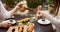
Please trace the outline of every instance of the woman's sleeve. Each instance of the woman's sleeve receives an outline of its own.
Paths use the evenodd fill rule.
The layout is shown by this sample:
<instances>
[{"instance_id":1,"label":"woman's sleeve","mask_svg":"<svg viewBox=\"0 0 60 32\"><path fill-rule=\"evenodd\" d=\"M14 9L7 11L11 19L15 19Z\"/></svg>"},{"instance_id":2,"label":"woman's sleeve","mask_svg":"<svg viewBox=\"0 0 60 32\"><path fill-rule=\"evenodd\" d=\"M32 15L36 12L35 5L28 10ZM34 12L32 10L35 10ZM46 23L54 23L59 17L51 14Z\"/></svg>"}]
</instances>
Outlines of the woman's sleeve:
<instances>
[{"instance_id":1,"label":"woman's sleeve","mask_svg":"<svg viewBox=\"0 0 60 32\"><path fill-rule=\"evenodd\" d=\"M44 13L43 17L49 20L50 20L51 23L58 27L60 27L60 19L57 19L53 17L53 16L48 13Z\"/></svg>"},{"instance_id":2,"label":"woman's sleeve","mask_svg":"<svg viewBox=\"0 0 60 32\"><path fill-rule=\"evenodd\" d=\"M6 10L3 5L1 1L0 2L0 6L1 10L0 8L1 14L2 14L4 18L10 18L11 17L11 13Z\"/></svg>"}]
</instances>

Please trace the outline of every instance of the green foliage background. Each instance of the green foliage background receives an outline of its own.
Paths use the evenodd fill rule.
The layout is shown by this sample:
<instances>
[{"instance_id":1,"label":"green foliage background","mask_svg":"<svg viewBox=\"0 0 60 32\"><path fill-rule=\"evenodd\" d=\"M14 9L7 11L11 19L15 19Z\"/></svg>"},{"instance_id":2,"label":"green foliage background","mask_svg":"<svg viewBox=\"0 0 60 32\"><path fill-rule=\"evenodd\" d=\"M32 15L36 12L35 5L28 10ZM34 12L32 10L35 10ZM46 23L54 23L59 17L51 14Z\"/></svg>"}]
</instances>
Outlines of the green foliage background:
<instances>
[{"instance_id":1,"label":"green foliage background","mask_svg":"<svg viewBox=\"0 0 60 32\"><path fill-rule=\"evenodd\" d=\"M1 1L10 7L13 8L14 6L15 1L16 2L20 2L22 0L3 0Z\"/></svg>"},{"instance_id":2,"label":"green foliage background","mask_svg":"<svg viewBox=\"0 0 60 32\"><path fill-rule=\"evenodd\" d=\"M36 8L37 6L42 5L42 4L41 0L33 0L35 1L31 0L27 3L28 7L32 8ZM12 8L14 7L14 3L17 2L23 1L21 0L2 0L2 2L3 2L7 5ZM48 5L49 4L53 4L55 2L52 0L46 0L46 4Z\"/></svg>"},{"instance_id":3,"label":"green foliage background","mask_svg":"<svg viewBox=\"0 0 60 32\"><path fill-rule=\"evenodd\" d=\"M31 1L33 0L31 0L27 3L28 7L33 8L35 8L39 6L40 4L41 6L41 2L37 0Z\"/></svg>"},{"instance_id":4,"label":"green foliage background","mask_svg":"<svg viewBox=\"0 0 60 32\"><path fill-rule=\"evenodd\" d=\"M46 0L46 3L49 4L54 4L54 0Z\"/></svg>"}]
</instances>

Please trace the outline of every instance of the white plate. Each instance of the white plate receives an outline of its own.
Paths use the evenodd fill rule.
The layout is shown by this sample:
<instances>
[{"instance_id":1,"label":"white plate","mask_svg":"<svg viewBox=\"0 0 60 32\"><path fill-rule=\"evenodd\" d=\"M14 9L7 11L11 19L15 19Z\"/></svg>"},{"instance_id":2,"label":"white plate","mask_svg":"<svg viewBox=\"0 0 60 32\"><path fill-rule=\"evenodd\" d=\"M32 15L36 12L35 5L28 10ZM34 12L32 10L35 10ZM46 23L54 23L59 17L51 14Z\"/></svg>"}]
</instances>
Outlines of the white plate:
<instances>
[{"instance_id":1,"label":"white plate","mask_svg":"<svg viewBox=\"0 0 60 32\"><path fill-rule=\"evenodd\" d=\"M46 19L45 20L41 19L40 18L37 22L41 24L50 24L50 21Z\"/></svg>"}]
</instances>

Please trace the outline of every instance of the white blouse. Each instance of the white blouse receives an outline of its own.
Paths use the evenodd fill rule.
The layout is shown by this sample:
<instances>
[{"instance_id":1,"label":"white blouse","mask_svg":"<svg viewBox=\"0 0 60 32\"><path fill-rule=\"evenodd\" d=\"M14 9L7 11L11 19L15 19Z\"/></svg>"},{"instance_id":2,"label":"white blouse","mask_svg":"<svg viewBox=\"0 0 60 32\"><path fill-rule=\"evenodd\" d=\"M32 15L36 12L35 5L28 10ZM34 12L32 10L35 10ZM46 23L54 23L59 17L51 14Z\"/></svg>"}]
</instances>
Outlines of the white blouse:
<instances>
[{"instance_id":1,"label":"white blouse","mask_svg":"<svg viewBox=\"0 0 60 32\"><path fill-rule=\"evenodd\" d=\"M0 17L4 16L2 17L6 18L10 18L11 16L11 11L8 12L4 7L1 1L0 2Z\"/></svg>"},{"instance_id":2,"label":"white blouse","mask_svg":"<svg viewBox=\"0 0 60 32\"><path fill-rule=\"evenodd\" d=\"M49 14L49 13L46 13L45 11L43 17L45 17L46 19L50 20L50 22L56 26L56 27L60 27L60 8L59 8L59 11L57 17L53 17L52 15ZM57 18L58 17L58 18Z\"/></svg>"}]
</instances>

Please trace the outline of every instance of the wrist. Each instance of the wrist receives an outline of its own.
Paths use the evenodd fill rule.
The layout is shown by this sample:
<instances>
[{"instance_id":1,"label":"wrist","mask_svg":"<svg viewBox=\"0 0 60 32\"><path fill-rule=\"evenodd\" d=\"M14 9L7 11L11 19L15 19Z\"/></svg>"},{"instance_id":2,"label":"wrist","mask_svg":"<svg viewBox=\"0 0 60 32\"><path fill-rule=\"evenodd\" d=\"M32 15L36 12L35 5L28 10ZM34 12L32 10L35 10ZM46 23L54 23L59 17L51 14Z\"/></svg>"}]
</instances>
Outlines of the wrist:
<instances>
[{"instance_id":1,"label":"wrist","mask_svg":"<svg viewBox=\"0 0 60 32\"><path fill-rule=\"evenodd\" d=\"M3 23L0 23L0 27L3 27Z\"/></svg>"},{"instance_id":2,"label":"wrist","mask_svg":"<svg viewBox=\"0 0 60 32\"><path fill-rule=\"evenodd\" d=\"M18 10L20 8L17 6L14 8Z\"/></svg>"}]
</instances>

